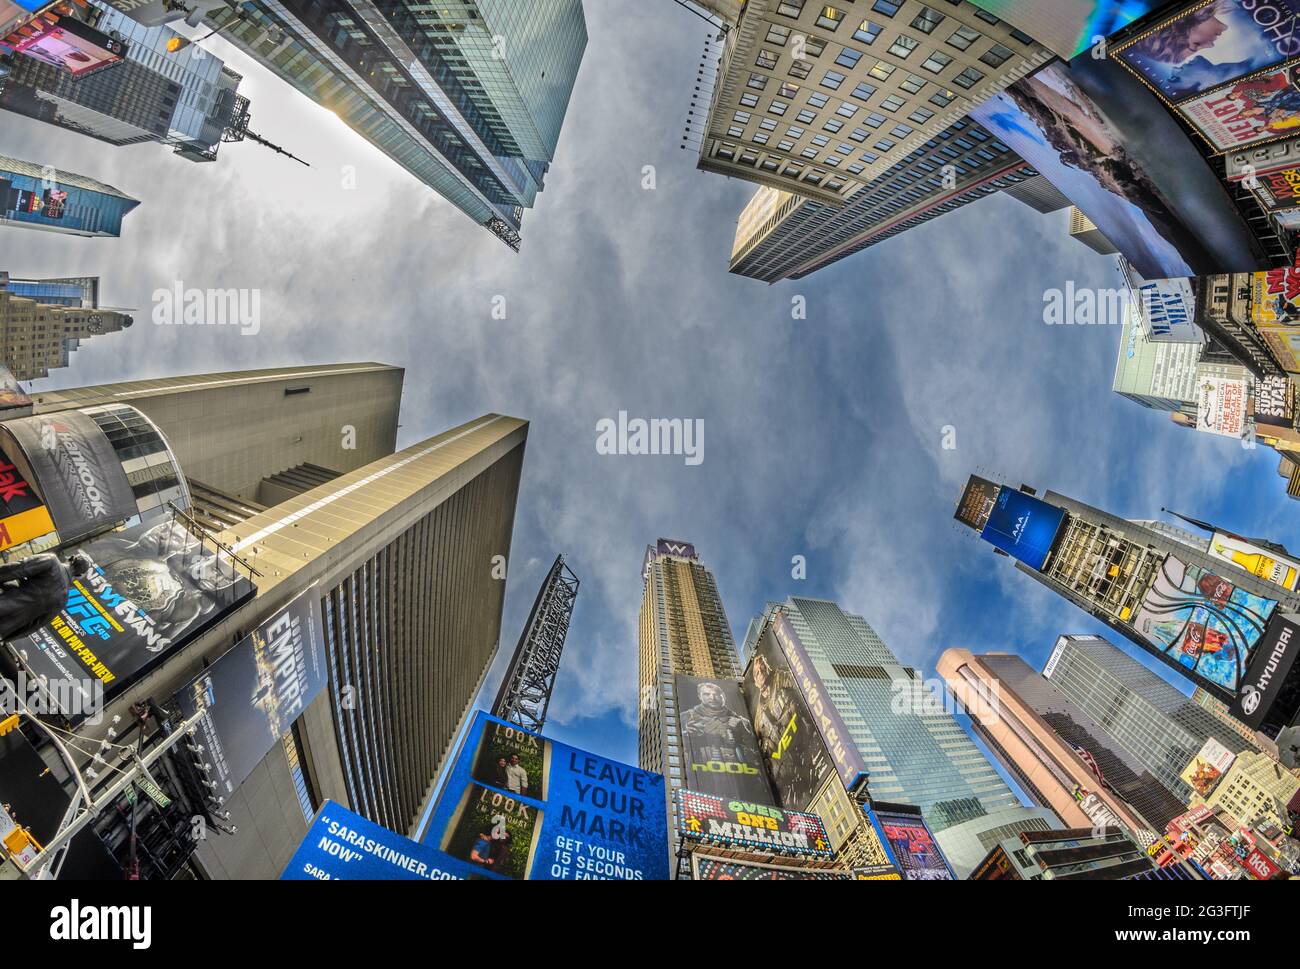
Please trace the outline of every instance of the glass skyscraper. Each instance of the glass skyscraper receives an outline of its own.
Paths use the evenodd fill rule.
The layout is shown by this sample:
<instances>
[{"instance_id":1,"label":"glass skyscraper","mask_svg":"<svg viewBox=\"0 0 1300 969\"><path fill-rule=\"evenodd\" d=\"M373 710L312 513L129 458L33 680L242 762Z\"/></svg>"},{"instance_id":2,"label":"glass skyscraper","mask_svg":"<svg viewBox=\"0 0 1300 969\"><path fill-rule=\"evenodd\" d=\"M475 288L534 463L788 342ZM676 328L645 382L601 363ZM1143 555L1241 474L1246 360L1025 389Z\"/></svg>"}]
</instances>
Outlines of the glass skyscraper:
<instances>
[{"instance_id":1,"label":"glass skyscraper","mask_svg":"<svg viewBox=\"0 0 1300 969\"><path fill-rule=\"evenodd\" d=\"M210 13L207 24L311 99L329 109L386 154L513 248L519 248L523 209L532 207L554 152L588 37L581 0L456 0L432 5L411 0L254 0L235 11L224 7Z\"/></svg>"},{"instance_id":2,"label":"glass skyscraper","mask_svg":"<svg viewBox=\"0 0 1300 969\"><path fill-rule=\"evenodd\" d=\"M58 170L0 155L0 226L14 225L89 237L116 237L120 235L123 218L139 204L138 200L129 197L113 187L85 176Z\"/></svg>"}]
</instances>

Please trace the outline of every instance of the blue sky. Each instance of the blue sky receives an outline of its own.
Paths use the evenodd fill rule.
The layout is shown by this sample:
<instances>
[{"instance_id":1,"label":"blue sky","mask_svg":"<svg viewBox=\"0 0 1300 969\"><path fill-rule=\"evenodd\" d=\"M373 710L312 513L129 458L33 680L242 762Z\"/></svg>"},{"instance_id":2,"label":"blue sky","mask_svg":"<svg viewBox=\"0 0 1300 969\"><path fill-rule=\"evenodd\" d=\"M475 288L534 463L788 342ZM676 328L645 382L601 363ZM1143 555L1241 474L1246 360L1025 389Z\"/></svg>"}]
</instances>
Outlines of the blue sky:
<instances>
[{"instance_id":1,"label":"blue sky","mask_svg":"<svg viewBox=\"0 0 1300 969\"><path fill-rule=\"evenodd\" d=\"M1096 623L1043 590L951 519L961 487L971 472L1054 490L1129 517L1156 517L1163 506L1300 548L1275 453L1184 430L1110 392L1120 328L1044 325L1045 289L1117 285L1115 266L1068 237L1065 212L1046 217L1002 196L983 200L803 280L770 286L726 274L735 221L753 187L699 171L679 144L706 27L669 1L593 0L587 4L591 41L547 188L525 220L523 255L516 256L319 108L215 39L208 46L244 75L256 130L313 163L307 170L250 144L224 146L216 165L194 166L151 144L118 149L6 113L0 121L0 152L98 177L142 199L119 241L71 239L16 229L0 229L0 267L20 275L100 274L107 302L140 309L132 330L91 341L37 390L173 373L372 359L407 367L400 446L493 410L531 420L498 667L486 690L489 699L545 570L562 551L583 583L547 731L559 740L635 762L636 626L643 547L660 535L691 540L714 571L737 638L764 602L794 594L830 597L867 618L902 660L929 675L944 648L1016 651L1040 669L1058 633L1103 631ZM257 337L218 327L156 327L148 320L152 293L182 279L187 286L260 288L263 322ZM703 419L704 463L689 468L681 457L598 455L595 425L623 409L631 416ZM792 556L807 557L807 579L791 579ZM806 297L808 319L792 319L792 297ZM505 296L507 319L492 319L493 297ZM655 166L655 189L641 187L645 165ZM345 188L344 165L356 168L356 188ZM941 447L947 426L955 429L956 449Z\"/></svg>"}]
</instances>

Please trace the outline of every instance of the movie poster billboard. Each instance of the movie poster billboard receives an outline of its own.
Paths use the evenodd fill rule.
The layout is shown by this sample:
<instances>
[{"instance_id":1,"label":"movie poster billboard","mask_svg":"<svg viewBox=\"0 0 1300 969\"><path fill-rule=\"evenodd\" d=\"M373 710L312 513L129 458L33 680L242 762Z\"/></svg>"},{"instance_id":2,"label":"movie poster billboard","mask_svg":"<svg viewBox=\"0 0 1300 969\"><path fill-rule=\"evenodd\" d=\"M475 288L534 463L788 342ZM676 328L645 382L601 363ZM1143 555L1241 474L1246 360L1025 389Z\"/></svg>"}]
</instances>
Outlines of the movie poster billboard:
<instances>
[{"instance_id":1,"label":"movie poster billboard","mask_svg":"<svg viewBox=\"0 0 1300 969\"><path fill-rule=\"evenodd\" d=\"M25 56L67 72L79 79L120 62L126 54L126 44L70 16L51 9L4 35L0 35L0 49L7 48Z\"/></svg>"},{"instance_id":2,"label":"movie poster billboard","mask_svg":"<svg viewBox=\"0 0 1300 969\"><path fill-rule=\"evenodd\" d=\"M1255 379L1252 397L1252 414L1256 424L1290 428L1295 427L1295 388L1290 378L1282 375L1271 374L1261 379Z\"/></svg>"},{"instance_id":3,"label":"movie poster billboard","mask_svg":"<svg viewBox=\"0 0 1300 969\"><path fill-rule=\"evenodd\" d=\"M833 759L823 743L773 626L770 622L757 643L743 682L744 695L779 805L789 811L805 811L835 769Z\"/></svg>"},{"instance_id":4,"label":"movie poster billboard","mask_svg":"<svg viewBox=\"0 0 1300 969\"><path fill-rule=\"evenodd\" d=\"M1188 676L1215 690L1235 693L1278 602L1247 592L1226 579L1170 555L1165 558L1132 621L1133 628L1164 658L1181 668Z\"/></svg>"},{"instance_id":5,"label":"movie poster billboard","mask_svg":"<svg viewBox=\"0 0 1300 969\"><path fill-rule=\"evenodd\" d=\"M467 880L483 877L481 871L472 865L386 829L332 801L326 801L319 810L307 834L281 875L281 880L411 880L420 881Z\"/></svg>"},{"instance_id":6,"label":"movie poster billboard","mask_svg":"<svg viewBox=\"0 0 1300 969\"><path fill-rule=\"evenodd\" d=\"M1295 68L1284 67L1275 69L1261 75L1240 80L1230 87L1216 90L1191 99L1178 107L1179 113L1220 153L1295 135L1300 128L1300 89Z\"/></svg>"},{"instance_id":7,"label":"movie poster billboard","mask_svg":"<svg viewBox=\"0 0 1300 969\"><path fill-rule=\"evenodd\" d=\"M196 731L206 750L204 760L212 765L208 777L216 783L223 798L239 787L328 683L328 677L319 594L313 585L270 616L265 622L220 657L175 697L184 719L201 710L206 713Z\"/></svg>"},{"instance_id":8,"label":"movie poster billboard","mask_svg":"<svg viewBox=\"0 0 1300 969\"><path fill-rule=\"evenodd\" d=\"M27 670L46 684L53 710L80 721L97 710L97 696L110 700L163 660L178 651L254 594L253 584L233 569L228 556L219 557L173 518L150 524L137 524L84 543L78 550L90 558L91 568L69 588L66 605L51 621L30 635L8 642Z\"/></svg>"},{"instance_id":9,"label":"movie poster billboard","mask_svg":"<svg viewBox=\"0 0 1300 969\"><path fill-rule=\"evenodd\" d=\"M1208 797L1212 792L1224 774L1230 769L1236 755L1214 738L1208 738L1199 751L1185 767L1180 774L1180 778L1202 797Z\"/></svg>"},{"instance_id":10,"label":"movie poster billboard","mask_svg":"<svg viewBox=\"0 0 1300 969\"><path fill-rule=\"evenodd\" d=\"M1197 430L1236 439L1243 439L1248 433L1248 386L1244 379L1226 378L1200 373L1197 382Z\"/></svg>"},{"instance_id":11,"label":"movie poster billboard","mask_svg":"<svg viewBox=\"0 0 1300 969\"><path fill-rule=\"evenodd\" d=\"M10 463L4 453L0 450L0 552L54 533L54 525L47 508L16 466Z\"/></svg>"},{"instance_id":12,"label":"movie poster billboard","mask_svg":"<svg viewBox=\"0 0 1300 969\"><path fill-rule=\"evenodd\" d=\"M694 851L691 857L692 879L696 881L719 880L790 880L845 881L855 880L850 872L740 862L713 857Z\"/></svg>"},{"instance_id":13,"label":"movie poster billboard","mask_svg":"<svg viewBox=\"0 0 1300 969\"><path fill-rule=\"evenodd\" d=\"M76 409L7 420L0 424L0 441L5 452L27 480L36 486L47 506L55 526L64 542L73 542L109 528L138 514L136 498L120 459L104 432L91 417Z\"/></svg>"},{"instance_id":14,"label":"movie poster billboard","mask_svg":"<svg viewBox=\"0 0 1300 969\"><path fill-rule=\"evenodd\" d=\"M1065 510L1023 492L1004 486L1000 490L987 522L981 533L981 538L1039 572L1044 567L1065 517Z\"/></svg>"},{"instance_id":15,"label":"movie poster billboard","mask_svg":"<svg viewBox=\"0 0 1300 969\"><path fill-rule=\"evenodd\" d=\"M677 831L683 839L708 842L730 846L813 856L830 857L833 853L825 828L817 815L804 812L786 811L774 806L726 800L715 795L680 789L674 794Z\"/></svg>"},{"instance_id":16,"label":"movie poster billboard","mask_svg":"<svg viewBox=\"0 0 1300 969\"><path fill-rule=\"evenodd\" d=\"M996 499L1001 489L1001 485L975 475L971 475L960 499L954 518L977 531L982 530L987 522Z\"/></svg>"},{"instance_id":17,"label":"movie poster billboard","mask_svg":"<svg viewBox=\"0 0 1300 969\"><path fill-rule=\"evenodd\" d=\"M1111 54L1169 102L1180 102L1251 74L1283 64L1300 55L1300 0L1214 0L1184 9L1114 50Z\"/></svg>"},{"instance_id":18,"label":"movie poster billboard","mask_svg":"<svg viewBox=\"0 0 1300 969\"><path fill-rule=\"evenodd\" d=\"M1210 542L1209 555L1234 564L1255 576L1291 591L1296 591L1298 578L1300 574L1300 562L1273 550L1268 550L1239 537L1222 531L1215 531Z\"/></svg>"},{"instance_id":19,"label":"movie poster billboard","mask_svg":"<svg viewBox=\"0 0 1300 969\"><path fill-rule=\"evenodd\" d=\"M548 739L478 710L475 715L437 801L422 842L471 865L483 878L540 880L647 880L668 878L667 811L663 777Z\"/></svg>"},{"instance_id":20,"label":"movie poster billboard","mask_svg":"<svg viewBox=\"0 0 1300 969\"><path fill-rule=\"evenodd\" d=\"M1068 64L1054 63L1013 84L972 111L971 118L987 128L1035 168L1089 218L1144 279L1168 279L1229 272L1252 272L1269 264L1266 256L1211 167L1165 106L1128 70L1111 60L1083 56Z\"/></svg>"},{"instance_id":21,"label":"movie poster billboard","mask_svg":"<svg viewBox=\"0 0 1300 969\"><path fill-rule=\"evenodd\" d=\"M1164 0L973 0L974 4L1025 33L1063 59L1068 60L1094 47L1098 39L1107 37L1161 6Z\"/></svg>"},{"instance_id":22,"label":"movie poster billboard","mask_svg":"<svg viewBox=\"0 0 1300 969\"><path fill-rule=\"evenodd\" d=\"M880 831L889 846L893 861L906 880L955 880L955 875L922 817L876 809L874 813Z\"/></svg>"},{"instance_id":23,"label":"movie poster billboard","mask_svg":"<svg viewBox=\"0 0 1300 969\"><path fill-rule=\"evenodd\" d=\"M678 674L674 679L682 736L686 787L727 798L767 803L773 799L757 738L748 714L739 683L735 681L694 677Z\"/></svg>"}]
</instances>

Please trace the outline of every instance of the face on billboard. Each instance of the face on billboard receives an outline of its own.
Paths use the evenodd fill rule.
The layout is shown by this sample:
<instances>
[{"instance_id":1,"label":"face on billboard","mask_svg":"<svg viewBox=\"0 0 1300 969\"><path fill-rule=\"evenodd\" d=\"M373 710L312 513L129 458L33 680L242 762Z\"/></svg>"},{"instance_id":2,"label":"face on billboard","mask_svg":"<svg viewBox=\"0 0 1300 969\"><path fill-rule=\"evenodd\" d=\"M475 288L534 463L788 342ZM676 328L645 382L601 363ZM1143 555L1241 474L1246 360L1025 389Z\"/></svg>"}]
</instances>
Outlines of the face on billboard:
<instances>
[{"instance_id":1,"label":"face on billboard","mask_svg":"<svg viewBox=\"0 0 1300 969\"><path fill-rule=\"evenodd\" d=\"M450 856L470 863L483 873L513 879L527 878L536 855L543 818L543 810L527 801L472 783L463 792L460 802L445 832L439 847Z\"/></svg>"},{"instance_id":2,"label":"face on billboard","mask_svg":"<svg viewBox=\"0 0 1300 969\"><path fill-rule=\"evenodd\" d=\"M1160 653L1194 677L1234 693L1278 602L1248 593L1221 577L1168 555L1160 567L1131 625Z\"/></svg>"},{"instance_id":3,"label":"face on billboard","mask_svg":"<svg viewBox=\"0 0 1300 969\"><path fill-rule=\"evenodd\" d=\"M675 684L684 749L687 788L726 797L765 803L774 799L767 780L759 744L747 711L739 682L677 675Z\"/></svg>"},{"instance_id":4,"label":"face on billboard","mask_svg":"<svg viewBox=\"0 0 1300 969\"><path fill-rule=\"evenodd\" d=\"M1180 774L1180 778L1203 797L1208 797L1222 776L1230 767L1235 758L1234 754L1217 741L1210 737L1205 743L1199 752Z\"/></svg>"},{"instance_id":5,"label":"face on billboard","mask_svg":"<svg viewBox=\"0 0 1300 969\"><path fill-rule=\"evenodd\" d=\"M1300 91L1295 68L1279 68L1262 75L1237 82L1230 88L1220 89L1192 99L1179 107L1180 112L1206 139L1216 150L1226 151L1292 136L1300 130Z\"/></svg>"},{"instance_id":6,"label":"face on billboard","mask_svg":"<svg viewBox=\"0 0 1300 969\"><path fill-rule=\"evenodd\" d=\"M1042 570L1065 515L1064 509L1051 505L1025 493L1003 486L980 537L1034 569Z\"/></svg>"}]
</instances>

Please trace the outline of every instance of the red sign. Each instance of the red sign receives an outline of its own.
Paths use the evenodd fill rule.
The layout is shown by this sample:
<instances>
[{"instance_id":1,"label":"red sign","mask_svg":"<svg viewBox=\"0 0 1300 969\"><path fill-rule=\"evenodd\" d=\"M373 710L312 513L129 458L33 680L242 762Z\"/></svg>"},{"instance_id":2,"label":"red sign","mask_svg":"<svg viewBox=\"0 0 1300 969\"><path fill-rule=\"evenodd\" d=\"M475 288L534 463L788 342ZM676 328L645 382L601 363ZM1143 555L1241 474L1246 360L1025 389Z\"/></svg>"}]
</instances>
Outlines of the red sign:
<instances>
[{"instance_id":1,"label":"red sign","mask_svg":"<svg viewBox=\"0 0 1300 969\"><path fill-rule=\"evenodd\" d=\"M1267 880L1279 872L1280 868L1257 849L1253 849L1247 856L1244 861L1246 867L1258 880Z\"/></svg>"}]
</instances>

